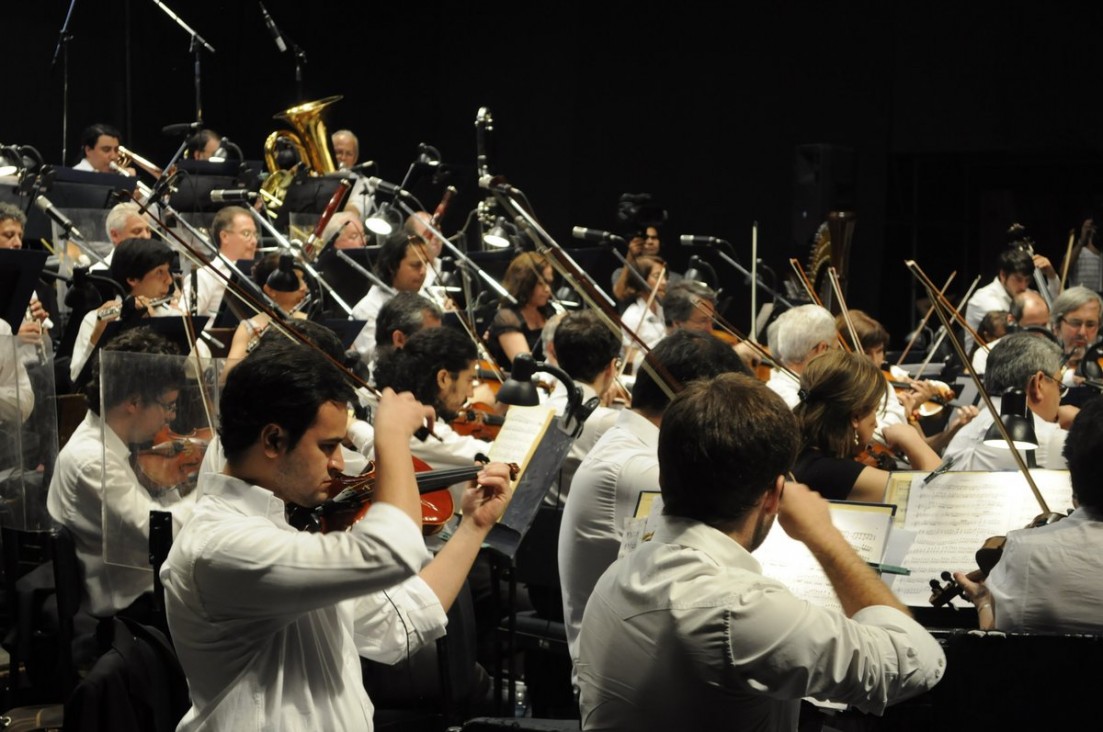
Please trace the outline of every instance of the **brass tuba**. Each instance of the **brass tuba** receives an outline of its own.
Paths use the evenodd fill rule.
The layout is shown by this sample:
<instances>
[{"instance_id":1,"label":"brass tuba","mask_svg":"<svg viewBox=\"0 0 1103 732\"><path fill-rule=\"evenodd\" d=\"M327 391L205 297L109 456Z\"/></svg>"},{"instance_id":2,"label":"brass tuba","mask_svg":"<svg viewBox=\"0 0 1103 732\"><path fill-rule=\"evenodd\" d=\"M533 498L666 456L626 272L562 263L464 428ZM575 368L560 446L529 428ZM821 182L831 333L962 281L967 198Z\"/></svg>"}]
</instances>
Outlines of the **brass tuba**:
<instances>
[{"instance_id":1,"label":"brass tuba","mask_svg":"<svg viewBox=\"0 0 1103 732\"><path fill-rule=\"evenodd\" d=\"M269 174L261 189L271 214L282 204L287 190L299 169L304 168L316 176L336 172L336 167L331 154L326 126L322 118L323 113L329 106L343 98L340 94L294 106L274 115L274 119L285 121L292 126L294 130L276 130L269 135L264 144L265 161ZM299 162L289 170L281 170L276 163L277 141L281 138L287 139L298 154Z\"/></svg>"}]
</instances>

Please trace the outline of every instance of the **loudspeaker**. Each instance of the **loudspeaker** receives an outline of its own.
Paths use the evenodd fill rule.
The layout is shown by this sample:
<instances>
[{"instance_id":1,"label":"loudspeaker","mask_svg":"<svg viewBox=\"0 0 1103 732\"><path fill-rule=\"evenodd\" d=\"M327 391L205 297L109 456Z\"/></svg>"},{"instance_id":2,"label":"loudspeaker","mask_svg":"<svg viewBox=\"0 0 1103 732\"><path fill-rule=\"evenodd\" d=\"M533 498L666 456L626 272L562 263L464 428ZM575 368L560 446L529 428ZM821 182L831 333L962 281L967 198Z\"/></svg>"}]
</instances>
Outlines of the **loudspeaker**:
<instances>
[{"instance_id":1,"label":"loudspeaker","mask_svg":"<svg viewBox=\"0 0 1103 732\"><path fill-rule=\"evenodd\" d=\"M805 144L795 147L793 226L793 241L800 246L810 245L818 227L826 221L828 212L835 210L855 210L856 170L855 152L852 148L826 144Z\"/></svg>"}]
</instances>

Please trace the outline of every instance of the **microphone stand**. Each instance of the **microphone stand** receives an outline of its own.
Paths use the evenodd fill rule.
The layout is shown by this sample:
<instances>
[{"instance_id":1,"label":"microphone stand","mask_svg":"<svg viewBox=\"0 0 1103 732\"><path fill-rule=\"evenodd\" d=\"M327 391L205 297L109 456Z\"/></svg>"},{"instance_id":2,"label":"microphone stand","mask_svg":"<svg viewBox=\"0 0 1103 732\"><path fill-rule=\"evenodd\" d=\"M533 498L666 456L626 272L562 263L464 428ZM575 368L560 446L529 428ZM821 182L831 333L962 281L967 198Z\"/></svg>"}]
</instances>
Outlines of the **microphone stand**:
<instances>
[{"instance_id":1,"label":"microphone stand","mask_svg":"<svg viewBox=\"0 0 1103 732\"><path fill-rule=\"evenodd\" d=\"M394 288L387 284L375 274L361 265L343 251L338 249L334 249L334 254L348 265L355 271L367 279L375 286L379 287L386 293L393 296L397 292Z\"/></svg>"},{"instance_id":2,"label":"microphone stand","mask_svg":"<svg viewBox=\"0 0 1103 732\"><path fill-rule=\"evenodd\" d=\"M714 250L718 257L735 269L745 277L745 282L750 283L755 283L758 289L763 290L775 300L780 302L790 308L794 307L793 303L769 286L755 273L753 274L745 268L735 259L727 254L723 249L718 248ZM723 244L730 248L732 246L728 242L721 240Z\"/></svg>"},{"instance_id":3,"label":"microphone stand","mask_svg":"<svg viewBox=\"0 0 1103 732\"><path fill-rule=\"evenodd\" d=\"M69 109L69 62L68 47L72 37L69 28L76 0L70 0L70 4L62 27L59 32L59 37L51 65L51 69L57 66L59 55L62 59L63 92L62 117L62 138L61 159L63 166L67 161L67 144Z\"/></svg>"},{"instance_id":4,"label":"microphone stand","mask_svg":"<svg viewBox=\"0 0 1103 732\"><path fill-rule=\"evenodd\" d=\"M324 279L321 275L305 257L297 255L296 260L304 269L346 313L352 319L352 309ZM272 236L283 249L290 253L301 252L301 248L294 247L283 235L278 232L272 224L250 205L247 209L256 222Z\"/></svg>"},{"instance_id":5,"label":"microphone stand","mask_svg":"<svg viewBox=\"0 0 1103 732\"><path fill-rule=\"evenodd\" d=\"M215 49L193 29L189 26L160 0L152 0L160 8L190 36L190 42L189 51L195 55L194 72L196 99L196 121L202 124L201 79L201 50L205 49L215 55Z\"/></svg>"},{"instance_id":6,"label":"microphone stand","mask_svg":"<svg viewBox=\"0 0 1103 732\"><path fill-rule=\"evenodd\" d=\"M517 301L500 283L481 268L456 246L438 229L430 222L422 222L426 229L436 236L447 249L456 257L457 265L471 266L478 276L485 282L503 299L516 306ZM404 190L399 186L399 194L394 196L393 201L404 213L408 217L418 213L403 200Z\"/></svg>"}]
</instances>

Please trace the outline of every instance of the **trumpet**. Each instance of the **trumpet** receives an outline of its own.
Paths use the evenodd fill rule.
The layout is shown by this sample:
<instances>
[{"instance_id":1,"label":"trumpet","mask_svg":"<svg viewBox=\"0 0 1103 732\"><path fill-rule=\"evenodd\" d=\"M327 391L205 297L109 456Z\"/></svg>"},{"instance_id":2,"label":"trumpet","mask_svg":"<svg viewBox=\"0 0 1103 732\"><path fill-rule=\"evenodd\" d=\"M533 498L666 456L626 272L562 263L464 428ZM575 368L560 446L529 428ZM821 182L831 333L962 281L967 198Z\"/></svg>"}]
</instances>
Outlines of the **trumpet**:
<instances>
[{"instance_id":1,"label":"trumpet","mask_svg":"<svg viewBox=\"0 0 1103 732\"><path fill-rule=\"evenodd\" d=\"M135 166L156 178L161 178L163 174L163 169L157 166L150 161L121 145L119 147L119 158L111 164L113 169L123 168L123 169ZM129 173L124 172L123 175L129 175Z\"/></svg>"},{"instance_id":2,"label":"trumpet","mask_svg":"<svg viewBox=\"0 0 1103 732\"><path fill-rule=\"evenodd\" d=\"M139 179L136 179L136 187L143 199L147 201L152 193L152 189L146 184ZM130 173L125 166L121 165L115 161L111 161L109 164L112 170L119 174L124 176L138 178Z\"/></svg>"}]
</instances>

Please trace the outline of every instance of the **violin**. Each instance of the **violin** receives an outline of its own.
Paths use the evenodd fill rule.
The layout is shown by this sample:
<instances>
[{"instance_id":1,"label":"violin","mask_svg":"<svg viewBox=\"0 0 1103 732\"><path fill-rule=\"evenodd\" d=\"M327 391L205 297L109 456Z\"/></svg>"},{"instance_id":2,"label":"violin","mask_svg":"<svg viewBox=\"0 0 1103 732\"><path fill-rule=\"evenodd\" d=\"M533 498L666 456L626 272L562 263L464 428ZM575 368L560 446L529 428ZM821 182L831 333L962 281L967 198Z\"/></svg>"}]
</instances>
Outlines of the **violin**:
<instances>
[{"instance_id":1,"label":"violin","mask_svg":"<svg viewBox=\"0 0 1103 732\"><path fill-rule=\"evenodd\" d=\"M347 531L367 514L373 500L376 476L374 462L370 462L366 471L356 476L345 475L336 470L331 470L331 477L326 488L328 499L319 506L310 508L288 503L287 512L289 524L300 530L325 533L337 531ZM453 499L448 487L455 483L474 478L483 467L477 466L455 469L431 470L427 464L415 457L413 461L416 472L415 477L421 497L423 527L426 534L437 533L450 520L455 511ZM511 480L520 472L517 464L509 464Z\"/></svg>"},{"instance_id":2,"label":"violin","mask_svg":"<svg viewBox=\"0 0 1103 732\"><path fill-rule=\"evenodd\" d=\"M166 424L154 437L150 447L131 452L131 465L140 484L151 492L159 492L193 482L203 460L212 436L211 428L198 428L185 435L174 432Z\"/></svg>"},{"instance_id":3,"label":"violin","mask_svg":"<svg viewBox=\"0 0 1103 732\"><path fill-rule=\"evenodd\" d=\"M898 470L898 459L896 454L890 447L878 442L872 442L853 458L858 462L864 465L889 472Z\"/></svg>"},{"instance_id":4,"label":"violin","mask_svg":"<svg viewBox=\"0 0 1103 732\"><path fill-rule=\"evenodd\" d=\"M451 423L452 429L458 434L471 436L486 441L493 441L497 436L505 420L504 416L498 414L493 407L482 402L475 402L460 411L458 416Z\"/></svg>"},{"instance_id":5,"label":"violin","mask_svg":"<svg viewBox=\"0 0 1103 732\"><path fill-rule=\"evenodd\" d=\"M985 580L1001 558L1007 537L1003 536L988 537L974 556L979 568L965 575L971 582L979 582ZM944 570L939 577L946 583L941 585L937 579L929 580L932 593L929 601L934 608L947 605L955 598L963 595L964 587L955 580L950 572ZM1053 523L1065 516L1057 513L1043 513L1036 517L1025 528L1035 528Z\"/></svg>"}]
</instances>

